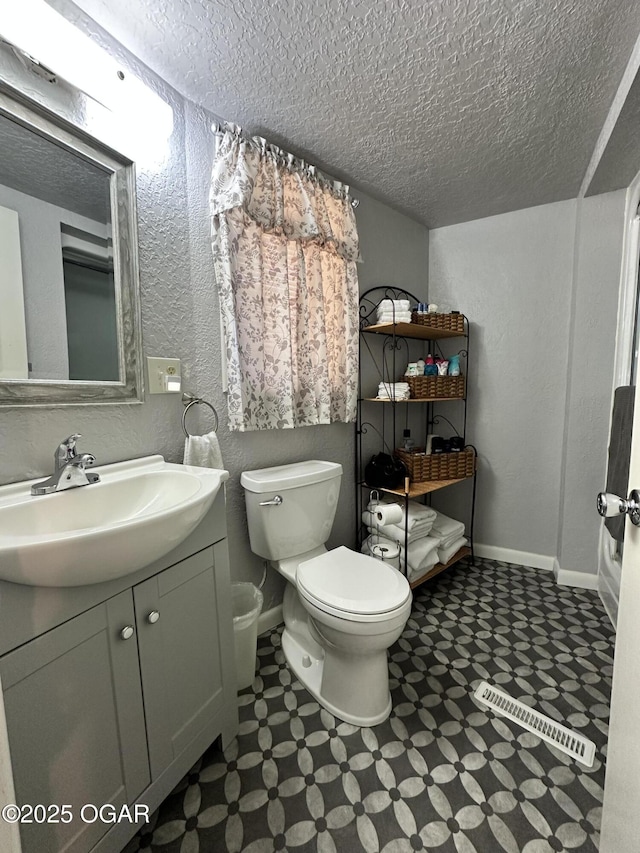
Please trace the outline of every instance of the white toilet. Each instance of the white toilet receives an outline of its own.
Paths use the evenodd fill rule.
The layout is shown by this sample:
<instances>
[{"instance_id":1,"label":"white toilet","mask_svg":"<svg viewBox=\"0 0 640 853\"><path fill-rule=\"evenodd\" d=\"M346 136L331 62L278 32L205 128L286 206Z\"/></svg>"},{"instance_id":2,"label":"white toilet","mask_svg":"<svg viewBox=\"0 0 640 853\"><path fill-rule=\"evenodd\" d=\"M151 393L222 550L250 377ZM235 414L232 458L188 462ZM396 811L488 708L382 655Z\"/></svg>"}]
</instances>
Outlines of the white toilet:
<instances>
[{"instance_id":1,"label":"white toilet","mask_svg":"<svg viewBox=\"0 0 640 853\"><path fill-rule=\"evenodd\" d=\"M325 544L330 534L337 506L342 470L341 464L315 460L242 473L241 480L245 493L251 547L253 552L267 559L288 581L284 599L284 628L282 644L286 660L299 679L320 704L340 719L361 726L371 726L386 720L391 709L388 675L387 649L399 638L411 611L412 597L408 581L399 571L378 560L342 547L327 552Z\"/></svg>"}]
</instances>

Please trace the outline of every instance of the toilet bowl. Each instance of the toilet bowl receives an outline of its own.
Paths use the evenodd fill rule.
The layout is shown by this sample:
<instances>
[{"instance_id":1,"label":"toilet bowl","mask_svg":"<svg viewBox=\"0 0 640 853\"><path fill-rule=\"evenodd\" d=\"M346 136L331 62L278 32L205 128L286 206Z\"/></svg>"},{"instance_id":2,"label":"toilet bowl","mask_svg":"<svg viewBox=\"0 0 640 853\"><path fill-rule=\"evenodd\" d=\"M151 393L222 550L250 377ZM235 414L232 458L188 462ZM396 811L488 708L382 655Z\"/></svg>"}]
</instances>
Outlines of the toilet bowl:
<instances>
[{"instance_id":1,"label":"toilet bowl","mask_svg":"<svg viewBox=\"0 0 640 853\"><path fill-rule=\"evenodd\" d=\"M243 473L241 481L245 491L251 548L265 559L288 580L283 603L284 628L281 645L288 664L302 683L323 707L341 719L359 726L373 726L386 719L392 707L388 681L387 650L400 636L411 611L412 595L407 579L391 566L342 546L328 552L325 547L335 515L342 469L338 464L316 460Z\"/></svg>"}]
</instances>

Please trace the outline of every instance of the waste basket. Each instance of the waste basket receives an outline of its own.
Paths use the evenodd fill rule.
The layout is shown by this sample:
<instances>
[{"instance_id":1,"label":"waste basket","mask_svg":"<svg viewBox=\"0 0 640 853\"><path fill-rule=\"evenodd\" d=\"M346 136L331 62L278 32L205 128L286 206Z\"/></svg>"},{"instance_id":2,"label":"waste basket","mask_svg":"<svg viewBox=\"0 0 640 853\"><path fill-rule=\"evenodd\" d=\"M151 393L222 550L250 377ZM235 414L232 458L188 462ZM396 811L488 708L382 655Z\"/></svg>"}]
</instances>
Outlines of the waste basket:
<instances>
[{"instance_id":1,"label":"waste basket","mask_svg":"<svg viewBox=\"0 0 640 853\"><path fill-rule=\"evenodd\" d=\"M251 685L254 680L257 648L257 632L258 620L263 604L263 596L260 590L252 583L233 583L232 588L232 597L236 671L237 675L237 689L241 690Z\"/></svg>"}]
</instances>

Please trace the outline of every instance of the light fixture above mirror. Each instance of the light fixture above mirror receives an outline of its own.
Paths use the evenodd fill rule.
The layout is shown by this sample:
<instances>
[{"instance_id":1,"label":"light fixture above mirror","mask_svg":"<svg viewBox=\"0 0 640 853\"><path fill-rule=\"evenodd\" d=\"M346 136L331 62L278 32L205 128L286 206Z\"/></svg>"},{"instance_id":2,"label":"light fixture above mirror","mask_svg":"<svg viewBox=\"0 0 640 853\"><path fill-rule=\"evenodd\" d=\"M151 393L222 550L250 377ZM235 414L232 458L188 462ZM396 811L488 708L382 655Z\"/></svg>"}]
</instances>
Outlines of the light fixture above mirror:
<instances>
[{"instance_id":1,"label":"light fixture above mirror","mask_svg":"<svg viewBox=\"0 0 640 853\"><path fill-rule=\"evenodd\" d=\"M9 90L0 87L0 148L3 152L0 176L0 298L4 307L0 315L0 406L133 402L142 400L142 385L134 163L39 106L35 106Z\"/></svg>"}]
</instances>

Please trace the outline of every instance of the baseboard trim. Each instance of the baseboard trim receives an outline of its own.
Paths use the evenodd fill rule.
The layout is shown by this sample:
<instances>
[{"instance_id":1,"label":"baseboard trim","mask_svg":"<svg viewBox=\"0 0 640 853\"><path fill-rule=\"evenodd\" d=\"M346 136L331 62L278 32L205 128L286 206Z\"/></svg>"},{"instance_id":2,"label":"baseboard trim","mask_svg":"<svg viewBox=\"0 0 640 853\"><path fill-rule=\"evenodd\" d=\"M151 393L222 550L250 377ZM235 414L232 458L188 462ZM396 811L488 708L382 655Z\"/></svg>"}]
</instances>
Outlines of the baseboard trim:
<instances>
[{"instance_id":1,"label":"baseboard trim","mask_svg":"<svg viewBox=\"0 0 640 853\"><path fill-rule=\"evenodd\" d=\"M259 617L257 631L259 635L271 630L279 625L283 622L283 606L280 604L262 613Z\"/></svg>"},{"instance_id":2,"label":"baseboard trim","mask_svg":"<svg viewBox=\"0 0 640 853\"><path fill-rule=\"evenodd\" d=\"M527 552L495 546L478 544L474 544L474 551L475 555L482 558L493 559L502 562L512 563L521 566L536 568L550 571L554 570L555 559L553 556Z\"/></svg>"},{"instance_id":3,"label":"baseboard trim","mask_svg":"<svg viewBox=\"0 0 640 853\"><path fill-rule=\"evenodd\" d=\"M598 575L571 570L561 569L556 558L554 568L554 574L559 585L568 586L585 589L594 590L598 590Z\"/></svg>"}]
</instances>

